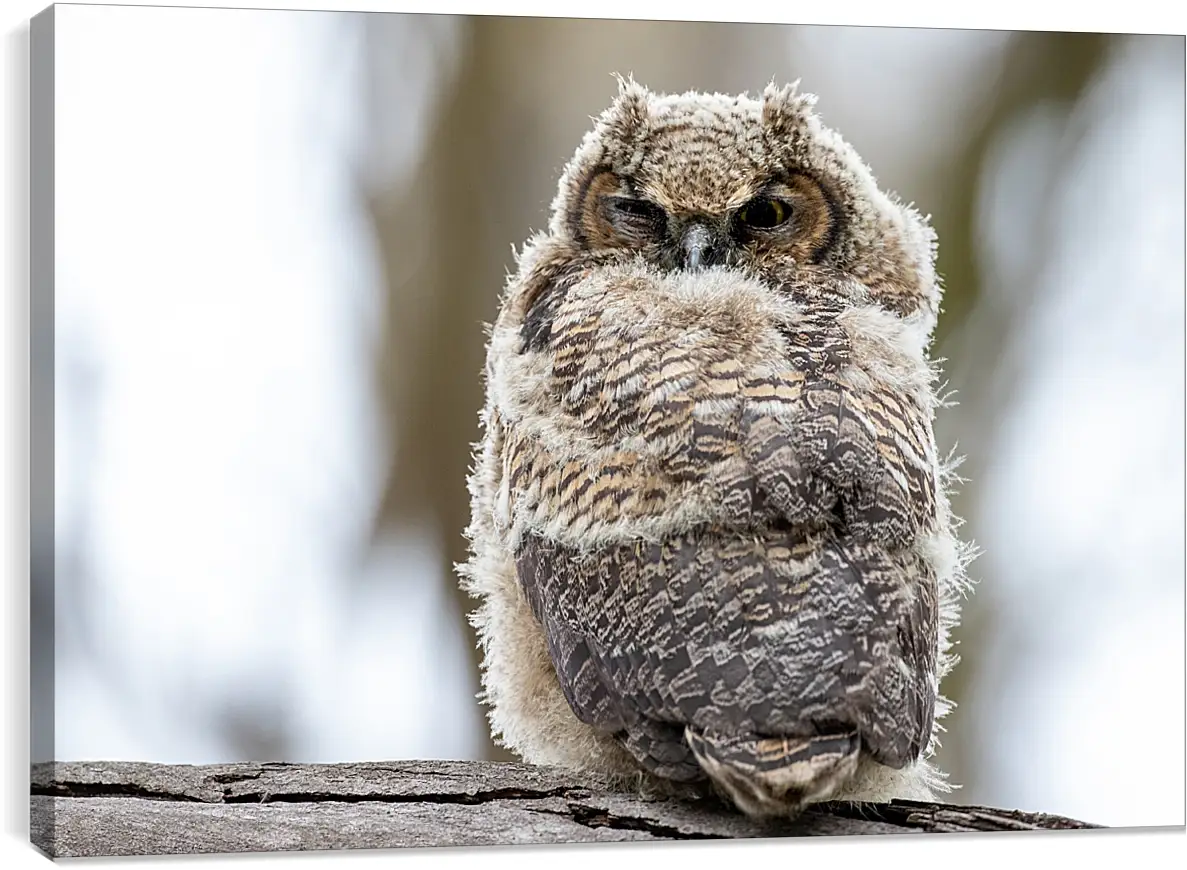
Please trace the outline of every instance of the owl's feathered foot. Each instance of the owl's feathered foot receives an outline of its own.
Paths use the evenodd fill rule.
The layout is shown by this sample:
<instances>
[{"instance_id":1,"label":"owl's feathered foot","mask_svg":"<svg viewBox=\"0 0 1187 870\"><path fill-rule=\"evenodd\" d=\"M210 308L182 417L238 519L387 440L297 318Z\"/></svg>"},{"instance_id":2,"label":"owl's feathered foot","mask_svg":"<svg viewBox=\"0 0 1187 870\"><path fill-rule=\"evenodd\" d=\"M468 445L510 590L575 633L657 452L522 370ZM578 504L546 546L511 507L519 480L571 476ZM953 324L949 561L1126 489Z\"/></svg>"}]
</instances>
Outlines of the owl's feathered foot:
<instances>
[{"instance_id":1,"label":"owl's feathered foot","mask_svg":"<svg viewBox=\"0 0 1187 870\"><path fill-rule=\"evenodd\" d=\"M697 731L689 726L685 733L686 740L698 762L714 783L740 810L753 817L787 817L797 815L807 804L828 799L853 776L859 759L861 740L856 731L805 737L763 737L752 735L724 735Z\"/></svg>"}]
</instances>

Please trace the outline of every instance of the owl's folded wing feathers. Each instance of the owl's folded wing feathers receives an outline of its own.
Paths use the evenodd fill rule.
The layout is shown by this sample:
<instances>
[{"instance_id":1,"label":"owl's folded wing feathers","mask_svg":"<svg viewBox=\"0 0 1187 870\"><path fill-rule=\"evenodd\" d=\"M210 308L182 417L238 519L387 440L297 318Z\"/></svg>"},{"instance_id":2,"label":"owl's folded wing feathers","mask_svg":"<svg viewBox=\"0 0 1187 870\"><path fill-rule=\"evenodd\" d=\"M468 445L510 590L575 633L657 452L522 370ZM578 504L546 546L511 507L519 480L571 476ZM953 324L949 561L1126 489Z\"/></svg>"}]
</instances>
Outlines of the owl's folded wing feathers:
<instances>
[{"instance_id":1,"label":"owl's folded wing feathers","mask_svg":"<svg viewBox=\"0 0 1187 870\"><path fill-rule=\"evenodd\" d=\"M881 762L897 768L916 760L931 731L935 690L934 579L912 551L912 541L935 516L935 481L929 458L930 424L921 408L886 385L855 389L843 376L849 361L845 333L827 310L778 335L782 354L749 354L735 343L716 340L711 320L673 333L614 315L613 304L555 305L545 349L553 357L545 401L583 433L595 433L597 447L581 457L568 454L526 418L507 435L508 499L522 529L515 558L520 581L545 632L565 697L581 720L619 735L627 749L656 774L674 779L697 778L701 767L750 768L741 779L753 781L757 771L791 771L784 786L811 792L794 777L850 767L859 744ZM720 334L737 336L737 324L728 323Z\"/></svg>"}]
</instances>

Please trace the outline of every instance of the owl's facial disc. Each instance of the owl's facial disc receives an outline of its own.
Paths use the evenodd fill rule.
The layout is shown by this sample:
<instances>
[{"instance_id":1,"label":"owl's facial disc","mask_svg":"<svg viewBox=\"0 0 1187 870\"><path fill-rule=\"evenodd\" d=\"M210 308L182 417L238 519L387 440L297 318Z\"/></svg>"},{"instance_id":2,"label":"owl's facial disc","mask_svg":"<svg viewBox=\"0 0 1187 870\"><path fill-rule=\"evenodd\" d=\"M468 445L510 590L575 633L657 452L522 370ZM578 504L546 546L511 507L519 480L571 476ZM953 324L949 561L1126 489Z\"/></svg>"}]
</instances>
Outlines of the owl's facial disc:
<instances>
[{"instance_id":1,"label":"owl's facial disc","mask_svg":"<svg viewBox=\"0 0 1187 870\"><path fill-rule=\"evenodd\" d=\"M680 190L640 188L607 168L593 173L585 188L580 208L574 212L571 226L576 237L589 249L620 249L637 254L667 270L690 270L719 265L738 265L771 255L805 263L818 261L835 239L839 215L831 196L816 180L797 171L770 181L760 181L718 202L693 206L681 202Z\"/></svg>"}]
</instances>

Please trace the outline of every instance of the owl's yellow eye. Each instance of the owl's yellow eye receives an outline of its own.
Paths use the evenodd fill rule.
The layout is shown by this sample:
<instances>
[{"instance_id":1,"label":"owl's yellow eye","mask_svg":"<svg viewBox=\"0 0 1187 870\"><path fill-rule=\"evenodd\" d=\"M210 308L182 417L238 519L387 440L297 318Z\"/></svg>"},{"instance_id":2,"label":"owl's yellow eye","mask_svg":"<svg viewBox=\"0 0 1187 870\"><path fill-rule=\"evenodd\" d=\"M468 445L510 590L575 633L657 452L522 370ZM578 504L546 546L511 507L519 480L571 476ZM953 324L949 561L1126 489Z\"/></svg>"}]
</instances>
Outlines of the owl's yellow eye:
<instances>
[{"instance_id":1,"label":"owl's yellow eye","mask_svg":"<svg viewBox=\"0 0 1187 870\"><path fill-rule=\"evenodd\" d=\"M764 197L752 201L745 206L739 214L740 221L750 227L760 229L771 229L784 223L791 217L791 206L787 202L777 199Z\"/></svg>"}]
</instances>

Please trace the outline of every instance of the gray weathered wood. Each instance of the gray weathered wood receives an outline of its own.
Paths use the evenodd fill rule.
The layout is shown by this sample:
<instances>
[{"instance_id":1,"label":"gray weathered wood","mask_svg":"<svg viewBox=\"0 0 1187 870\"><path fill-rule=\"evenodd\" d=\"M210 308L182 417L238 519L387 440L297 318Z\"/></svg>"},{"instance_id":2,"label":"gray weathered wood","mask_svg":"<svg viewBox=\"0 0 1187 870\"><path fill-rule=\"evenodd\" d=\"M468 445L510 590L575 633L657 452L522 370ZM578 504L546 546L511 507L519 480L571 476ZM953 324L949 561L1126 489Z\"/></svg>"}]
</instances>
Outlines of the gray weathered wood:
<instances>
[{"instance_id":1,"label":"gray weathered wood","mask_svg":"<svg viewBox=\"0 0 1187 870\"><path fill-rule=\"evenodd\" d=\"M34 844L53 857L370 848L701 839L864 834L1086 828L1097 826L1056 816L980 807L897 801L887 804L826 804L815 807L793 822L756 823L717 801L652 799L612 790L600 781L554 769L520 764L461 761L395 761L383 763L313 765L276 763L181 766L136 763L78 762L35 765L32 772L31 835Z\"/></svg>"}]
</instances>

